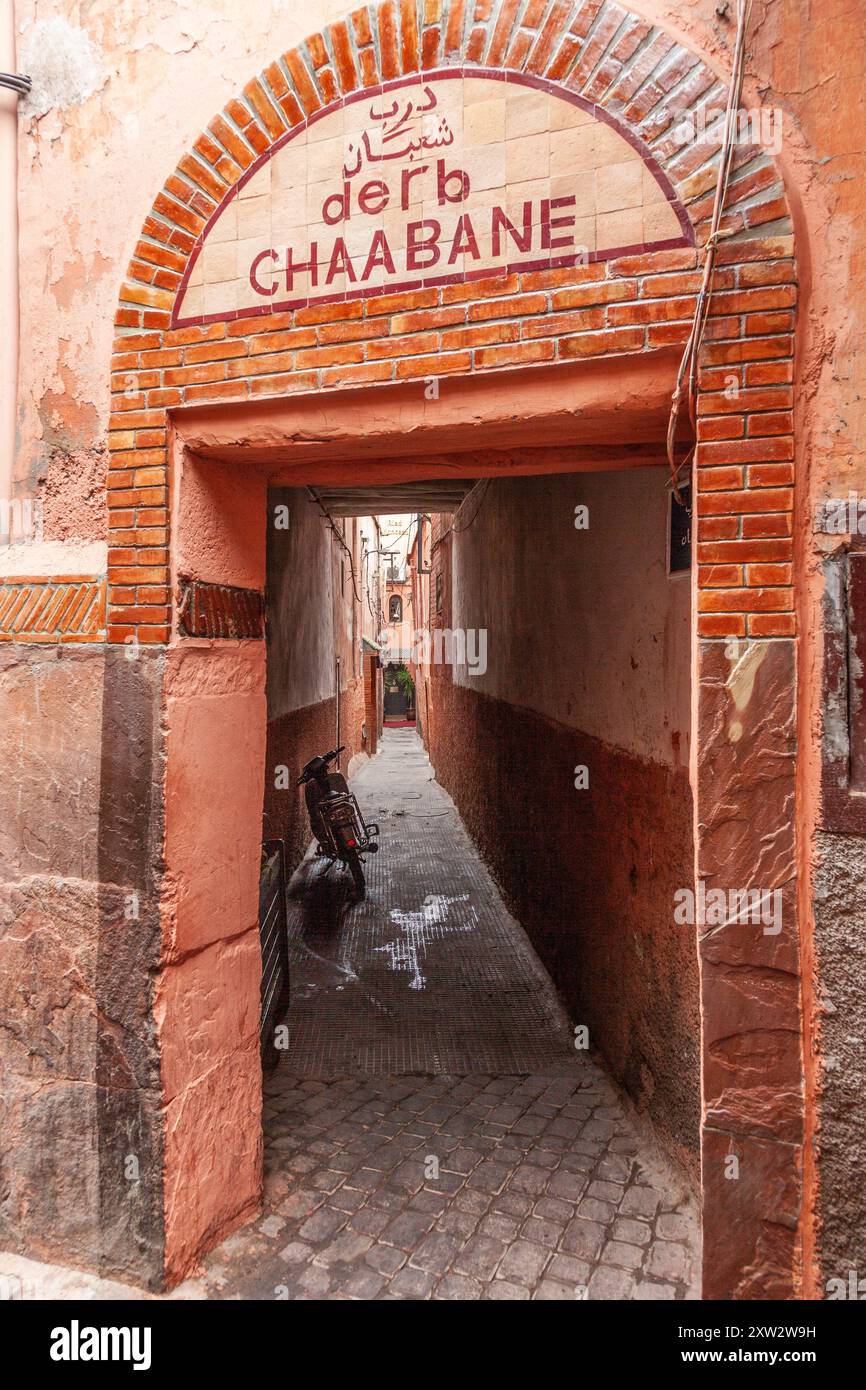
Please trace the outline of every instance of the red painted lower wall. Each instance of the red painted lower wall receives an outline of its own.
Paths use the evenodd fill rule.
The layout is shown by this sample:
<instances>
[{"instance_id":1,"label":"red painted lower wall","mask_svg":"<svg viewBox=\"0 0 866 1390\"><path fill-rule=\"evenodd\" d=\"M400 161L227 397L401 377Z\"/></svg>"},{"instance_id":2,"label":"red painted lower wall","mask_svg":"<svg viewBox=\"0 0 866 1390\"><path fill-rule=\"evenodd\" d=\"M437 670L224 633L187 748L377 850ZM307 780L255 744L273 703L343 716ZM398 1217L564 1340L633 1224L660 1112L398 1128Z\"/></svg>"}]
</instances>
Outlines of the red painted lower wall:
<instances>
[{"instance_id":1,"label":"red painted lower wall","mask_svg":"<svg viewBox=\"0 0 866 1390\"><path fill-rule=\"evenodd\" d=\"M692 883L692 799L687 773L641 759L538 715L440 678L431 680L430 750L437 777L452 795L468 829L558 987L574 1023L588 1025L591 1046L600 1050L614 1076L654 1125L662 1144L696 1180L698 1171L700 1103L698 972L694 929L673 925L673 892ZM589 789L574 789L574 768L581 763L589 768Z\"/></svg>"}]
</instances>

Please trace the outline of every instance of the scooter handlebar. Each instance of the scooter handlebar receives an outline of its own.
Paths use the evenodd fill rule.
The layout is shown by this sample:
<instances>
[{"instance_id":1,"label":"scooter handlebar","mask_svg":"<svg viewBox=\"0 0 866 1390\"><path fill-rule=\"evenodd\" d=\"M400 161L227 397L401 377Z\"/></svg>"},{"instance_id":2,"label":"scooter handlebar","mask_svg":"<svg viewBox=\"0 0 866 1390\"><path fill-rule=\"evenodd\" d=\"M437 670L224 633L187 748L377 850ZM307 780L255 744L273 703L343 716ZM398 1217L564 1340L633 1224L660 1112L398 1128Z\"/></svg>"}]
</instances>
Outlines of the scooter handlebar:
<instances>
[{"instance_id":1,"label":"scooter handlebar","mask_svg":"<svg viewBox=\"0 0 866 1390\"><path fill-rule=\"evenodd\" d=\"M336 759L345 749L345 745L342 745L337 748L328 752L317 759L312 759L310 764L307 765L298 779L297 785L302 785L308 781L312 776L316 775L312 768L312 763L320 762L321 767L325 767Z\"/></svg>"}]
</instances>

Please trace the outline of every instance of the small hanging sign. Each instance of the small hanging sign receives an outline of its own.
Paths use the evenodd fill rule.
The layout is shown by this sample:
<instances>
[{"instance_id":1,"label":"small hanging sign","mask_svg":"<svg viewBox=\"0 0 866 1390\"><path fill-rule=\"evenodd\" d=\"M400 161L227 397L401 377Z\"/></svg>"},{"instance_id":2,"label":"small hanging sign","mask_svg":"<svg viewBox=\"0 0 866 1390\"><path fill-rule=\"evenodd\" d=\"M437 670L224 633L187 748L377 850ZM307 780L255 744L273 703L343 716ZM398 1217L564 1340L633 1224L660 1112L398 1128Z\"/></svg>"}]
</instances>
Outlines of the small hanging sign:
<instances>
[{"instance_id":1,"label":"small hanging sign","mask_svg":"<svg viewBox=\"0 0 866 1390\"><path fill-rule=\"evenodd\" d=\"M692 555L692 505L691 484L681 486L682 503L678 502L671 491L669 498L668 561L668 573L672 575L690 571Z\"/></svg>"}]
</instances>

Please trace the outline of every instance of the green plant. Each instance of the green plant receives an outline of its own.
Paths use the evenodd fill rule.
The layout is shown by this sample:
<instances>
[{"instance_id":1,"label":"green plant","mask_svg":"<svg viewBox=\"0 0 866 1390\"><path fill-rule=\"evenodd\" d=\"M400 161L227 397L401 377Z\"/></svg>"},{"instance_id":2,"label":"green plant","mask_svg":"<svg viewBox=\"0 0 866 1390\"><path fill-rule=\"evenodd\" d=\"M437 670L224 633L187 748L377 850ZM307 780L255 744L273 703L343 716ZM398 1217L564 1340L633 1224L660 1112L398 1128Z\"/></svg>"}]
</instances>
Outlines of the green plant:
<instances>
[{"instance_id":1,"label":"green plant","mask_svg":"<svg viewBox=\"0 0 866 1390\"><path fill-rule=\"evenodd\" d=\"M407 702L411 704L414 700L415 688L410 672L404 667L399 667L396 672L396 679Z\"/></svg>"}]
</instances>

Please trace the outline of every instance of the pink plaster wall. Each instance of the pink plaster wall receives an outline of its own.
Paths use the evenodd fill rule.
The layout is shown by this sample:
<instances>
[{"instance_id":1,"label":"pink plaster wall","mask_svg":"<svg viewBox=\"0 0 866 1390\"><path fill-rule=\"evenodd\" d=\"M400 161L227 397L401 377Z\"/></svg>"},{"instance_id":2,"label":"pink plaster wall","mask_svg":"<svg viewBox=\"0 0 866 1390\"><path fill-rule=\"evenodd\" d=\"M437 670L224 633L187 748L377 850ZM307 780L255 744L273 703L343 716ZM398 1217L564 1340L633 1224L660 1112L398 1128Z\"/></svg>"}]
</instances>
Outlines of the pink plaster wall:
<instances>
[{"instance_id":1,"label":"pink plaster wall","mask_svg":"<svg viewBox=\"0 0 866 1390\"><path fill-rule=\"evenodd\" d=\"M265 579L266 484L258 472L233 465L198 458L187 450L175 450L174 504L172 561L175 574L216 583L262 591Z\"/></svg>"},{"instance_id":2,"label":"pink plaster wall","mask_svg":"<svg viewBox=\"0 0 866 1390\"><path fill-rule=\"evenodd\" d=\"M799 907L803 989L806 1136L803 1148L805 1201L801 1225L803 1294L821 1298L826 1280L845 1271L831 1264L836 1250L843 1261L853 1259L851 1220L839 1207L832 1180L822 1185L822 1143L833 1140L833 1121L826 1102L833 1075L824 1069L822 1031L840 1014L850 1021L846 1032L865 1033L862 990L833 997L815 933L815 879L825 870L833 878L832 845L819 839L822 628L823 583L819 557L831 546L814 531L815 506L824 498L866 494L866 352L866 148L862 137L866 122L866 10L862 0L819 6L808 0L764 0L753 5L746 65L745 102L780 111L782 136L777 161L783 175L794 222L799 285L794 386L796 471L795 576L799 622L798 661L797 795ZM719 35L730 33L711 0L686 5L655 0L635 0L628 8L653 17L712 61L719 53ZM863 1148L866 1133L856 1139L849 1131L839 1136L847 1150ZM835 853L850 860L844 845Z\"/></svg>"},{"instance_id":3,"label":"pink plaster wall","mask_svg":"<svg viewBox=\"0 0 866 1390\"><path fill-rule=\"evenodd\" d=\"M487 671L459 670L454 679L473 690L538 713L644 760L688 770L690 729L690 600L688 575L668 576L666 558L668 507L663 469L640 469L540 479L497 480L489 486L472 527L458 536L453 552L453 627L467 631L482 629L487 633ZM575 506L588 508L588 528L575 530Z\"/></svg>"},{"instance_id":4,"label":"pink plaster wall","mask_svg":"<svg viewBox=\"0 0 866 1390\"><path fill-rule=\"evenodd\" d=\"M37 0L14 0L19 65L34 78L34 101L20 108L19 173L21 320L17 477L36 479L70 451L93 448L103 440L109 412L109 363L118 288L156 189L224 102L276 56L347 9L342 0L305 0L302 4L252 0L130 0L121 5L105 0L82 6L78 0L55 0L48 9Z\"/></svg>"},{"instance_id":5,"label":"pink plaster wall","mask_svg":"<svg viewBox=\"0 0 866 1390\"><path fill-rule=\"evenodd\" d=\"M182 1277L196 1254L216 1241L257 1206L261 1185L261 1078L258 1037L261 960L258 927L259 841L238 831L260 823L264 781L266 719L264 646L263 642L209 644L186 643L169 651L165 684L167 771L165 793L165 893L163 899L163 960L155 1004L165 1103L165 1216L166 1272L170 1282Z\"/></svg>"},{"instance_id":6,"label":"pink plaster wall","mask_svg":"<svg viewBox=\"0 0 866 1390\"><path fill-rule=\"evenodd\" d=\"M5 328L0 341L0 497L9 497L15 457L15 401L17 382L19 339L18 330L17 259L18 216L17 211L17 96L5 87L0 92L0 318ZM14 21L11 6L5 6L0 20L0 71L15 71Z\"/></svg>"},{"instance_id":7,"label":"pink plaster wall","mask_svg":"<svg viewBox=\"0 0 866 1390\"><path fill-rule=\"evenodd\" d=\"M165 814L166 864L172 910L165 920L167 955L175 960L225 937L238 934L239 924L257 919L258 860L251 861L248 845L238 841L238 826L253 822L262 808L265 707L265 651L261 642L183 646L172 650L168 659L165 696L168 765Z\"/></svg>"},{"instance_id":8,"label":"pink plaster wall","mask_svg":"<svg viewBox=\"0 0 866 1390\"><path fill-rule=\"evenodd\" d=\"M157 996L156 1018L160 1033L164 1090L165 1276L171 1285L188 1273L197 1257L258 1209L262 1183L261 1075L258 1034L261 957L257 925L235 939L220 941L164 970Z\"/></svg>"}]
</instances>

